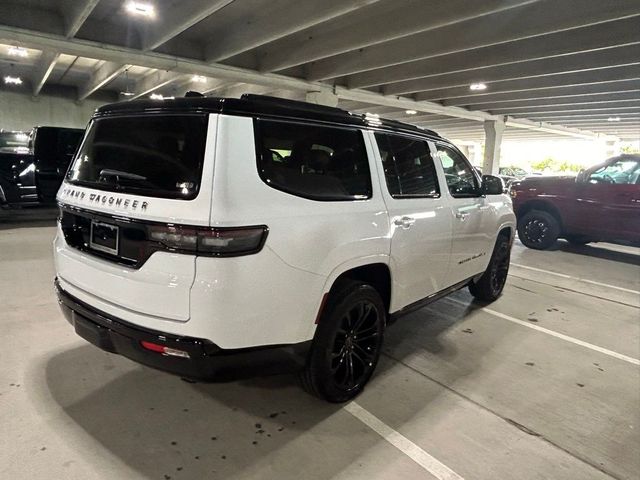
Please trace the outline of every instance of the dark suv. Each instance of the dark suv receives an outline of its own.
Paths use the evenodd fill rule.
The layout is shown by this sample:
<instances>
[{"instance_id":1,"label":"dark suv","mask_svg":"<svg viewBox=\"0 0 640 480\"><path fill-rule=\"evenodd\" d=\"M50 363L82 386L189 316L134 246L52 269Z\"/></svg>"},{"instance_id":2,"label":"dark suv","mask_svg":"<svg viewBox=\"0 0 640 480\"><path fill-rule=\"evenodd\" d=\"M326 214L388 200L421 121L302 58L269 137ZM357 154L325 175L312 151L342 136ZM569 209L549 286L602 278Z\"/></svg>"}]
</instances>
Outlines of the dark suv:
<instances>
[{"instance_id":1,"label":"dark suv","mask_svg":"<svg viewBox=\"0 0 640 480\"><path fill-rule=\"evenodd\" d=\"M0 207L5 208L54 204L57 192L71 160L84 133L83 129L42 126L33 128L30 133L20 132L1 132L0 137Z\"/></svg>"},{"instance_id":2,"label":"dark suv","mask_svg":"<svg viewBox=\"0 0 640 480\"><path fill-rule=\"evenodd\" d=\"M512 183L511 194L518 223L518 235L523 244L533 249L546 249L552 246L558 238L564 238L574 244L584 244L596 241L640 245L640 155L624 154L612 158L589 169L580 172L577 177L531 177Z\"/></svg>"}]
</instances>

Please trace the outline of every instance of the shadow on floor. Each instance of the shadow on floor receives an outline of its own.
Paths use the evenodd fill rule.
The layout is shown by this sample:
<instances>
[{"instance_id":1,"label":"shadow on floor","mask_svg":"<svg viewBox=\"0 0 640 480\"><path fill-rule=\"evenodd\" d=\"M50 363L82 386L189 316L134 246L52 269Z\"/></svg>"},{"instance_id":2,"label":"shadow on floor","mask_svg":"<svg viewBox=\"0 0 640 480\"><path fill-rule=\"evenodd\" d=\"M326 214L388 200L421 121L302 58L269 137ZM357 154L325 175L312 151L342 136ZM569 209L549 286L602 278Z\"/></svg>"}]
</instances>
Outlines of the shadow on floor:
<instances>
[{"instance_id":1,"label":"shadow on floor","mask_svg":"<svg viewBox=\"0 0 640 480\"><path fill-rule=\"evenodd\" d=\"M21 209L0 209L0 230L14 229L19 228L31 228L55 226L58 213L58 208L25 208Z\"/></svg>"},{"instance_id":2,"label":"shadow on floor","mask_svg":"<svg viewBox=\"0 0 640 480\"><path fill-rule=\"evenodd\" d=\"M559 240L550 250L555 251L560 251L613 261L633 265L640 266L640 249L638 249L638 254L630 253L612 249L605 246L605 244L594 243L585 245L573 245L563 240ZM626 247L630 248L634 247Z\"/></svg>"},{"instance_id":3,"label":"shadow on floor","mask_svg":"<svg viewBox=\"0 0 640 480\"><path fill-rule=\"evenodd\" d=\"M126 359L105 353L90 344L54 355L46 364L46 383L52 398L74 422L112 454L148 478L201 478L214 473L224 478L235 475L251 478L301 478L300 471L314 471L310 478L330 478L357 462L359 457L383 440L336 405L321 401L304 392L293 375L283 375L217 384L187 383L174 376L138 366ZM403 368L398 365L406 357L416 354L436 355L445 359L457 356L456 346L440 337L450 328L459 328L467 313L461 310L449 316L438 315L423 309L401 319L388 329L385 351L368 391L376 389L376 376L384 384ZM441 395L441 386L429 384L421 387L420 400L405 413L407 421ZM475 361L453 375L466 375L479 366ZM407 383L404 388L415 388Z\"/></svg>"}]
</instances>

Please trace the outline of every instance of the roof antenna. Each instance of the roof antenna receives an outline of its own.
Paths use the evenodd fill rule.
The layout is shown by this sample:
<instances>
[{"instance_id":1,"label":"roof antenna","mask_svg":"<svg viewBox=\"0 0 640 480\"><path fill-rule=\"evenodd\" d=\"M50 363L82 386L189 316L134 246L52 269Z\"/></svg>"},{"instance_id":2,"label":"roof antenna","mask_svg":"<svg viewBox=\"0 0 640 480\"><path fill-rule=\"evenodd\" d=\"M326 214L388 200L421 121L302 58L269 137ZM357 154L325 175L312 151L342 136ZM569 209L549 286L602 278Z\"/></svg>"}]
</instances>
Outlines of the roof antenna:
<instances>
[{"instance_id":1,"label":"roof antenna","mask_svg":"<svg viewBox=\"0 0 640 480\"><path fill-rule=\"evenodd\" d=\"M190 90L185 93L185 98L202 97L206 97L202 93L195 91Z\"/></svg>"}]
</instances>

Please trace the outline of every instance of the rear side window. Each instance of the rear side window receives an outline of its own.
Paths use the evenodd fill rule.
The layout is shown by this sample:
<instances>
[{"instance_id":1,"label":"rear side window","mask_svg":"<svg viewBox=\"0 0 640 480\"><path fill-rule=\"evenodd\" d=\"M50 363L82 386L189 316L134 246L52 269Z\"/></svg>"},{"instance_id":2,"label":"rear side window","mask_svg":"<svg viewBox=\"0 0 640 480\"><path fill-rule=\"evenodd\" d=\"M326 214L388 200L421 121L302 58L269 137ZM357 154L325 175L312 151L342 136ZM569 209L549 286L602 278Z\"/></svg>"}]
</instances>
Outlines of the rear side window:
<instances>
[{"instance_id":1,"label":"rear side window","mask_svg":"<svg viewBox=\"0 0 640 480\"><path fill-rule=\"evenodd\" d=\"M203 165L208 119L208 115L155 115L153 116L113 117L100 118L92 121L80 148L67 175L67 180L72 183L110 191L116 191L148 196L188 200L195 198L199 189Z\"/></svg>"},{"instance_id":2,"label":"rear side window","mask_svg":"<svg viewBox=\"0 0 640 480\"><path fill-rule=\"evenodd\" d=\"M381 157L387 185L390 195L395 198L403 198L426 197L435 198L440 196L439 188L434 164L429 149L428 143L423 140L381 133L376 133L375 135Z\"/></svg>"},{"instance_id":3,"label":"rear side window","mask_svg":"<svg viewBox=\"0 0 640 480\"><path fill-rule=\"evenodd\" d=\"M258 165L260 176L270 186L294 195L315 200L328 201L337 201L367 199L371 197L371 179L368 160L361 131L356 129L267 120L255 120L255 125Z\"/></svg>"}]
</instances>

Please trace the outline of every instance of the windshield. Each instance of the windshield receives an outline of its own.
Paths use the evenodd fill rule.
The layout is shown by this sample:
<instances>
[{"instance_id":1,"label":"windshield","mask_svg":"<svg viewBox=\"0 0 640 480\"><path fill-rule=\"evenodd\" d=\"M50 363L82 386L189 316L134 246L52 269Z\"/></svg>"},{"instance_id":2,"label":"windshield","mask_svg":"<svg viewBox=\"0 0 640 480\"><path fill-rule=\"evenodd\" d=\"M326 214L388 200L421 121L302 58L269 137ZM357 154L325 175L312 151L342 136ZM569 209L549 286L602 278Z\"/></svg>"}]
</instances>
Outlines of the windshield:
<instances>
[{"instance_id":1,"label":"windshield","mask_svg":"<svg viewBox=\"0 0 640 480\"><path fill-rule=\"evenodd\" d=\"M67 176L68 182L94 188L157 197L191 200L198 194L202 172L208 116L200 115L163 115L103 118L92 121Z\"/></svg>"}]
</instances>

